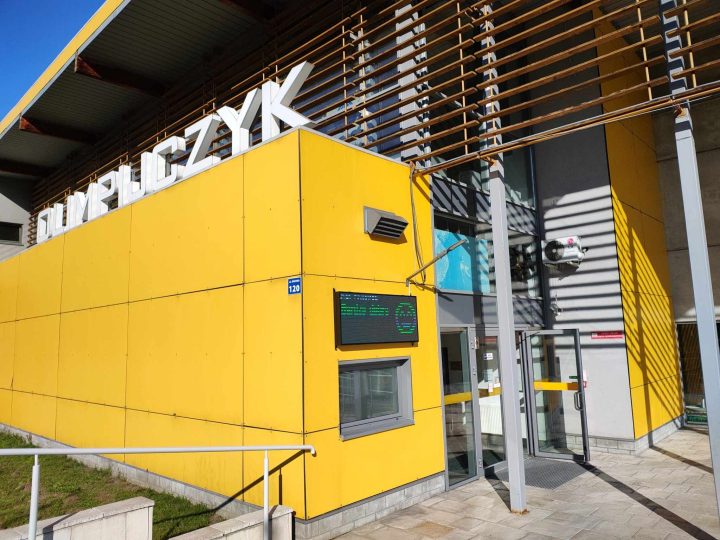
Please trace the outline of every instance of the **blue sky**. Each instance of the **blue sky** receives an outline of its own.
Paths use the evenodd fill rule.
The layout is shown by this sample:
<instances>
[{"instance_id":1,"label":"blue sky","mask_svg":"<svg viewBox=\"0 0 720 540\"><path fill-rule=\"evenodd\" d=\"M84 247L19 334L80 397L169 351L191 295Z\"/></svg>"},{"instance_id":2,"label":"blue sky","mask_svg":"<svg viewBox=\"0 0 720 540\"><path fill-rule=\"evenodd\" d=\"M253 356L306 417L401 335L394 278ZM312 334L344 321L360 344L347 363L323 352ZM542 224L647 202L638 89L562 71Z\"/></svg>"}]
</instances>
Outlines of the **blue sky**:
<instances>
[{"instance_id":1,"label":"blue sky","mask_svg":"<svg viewBox=\"0 0 720 540\"><path fill-rule=\"evenodd\" d=\"M0 0L0 82L0 119L2 119L84 24L102 4L103 0Z\"/></svg>"}]
</instances>

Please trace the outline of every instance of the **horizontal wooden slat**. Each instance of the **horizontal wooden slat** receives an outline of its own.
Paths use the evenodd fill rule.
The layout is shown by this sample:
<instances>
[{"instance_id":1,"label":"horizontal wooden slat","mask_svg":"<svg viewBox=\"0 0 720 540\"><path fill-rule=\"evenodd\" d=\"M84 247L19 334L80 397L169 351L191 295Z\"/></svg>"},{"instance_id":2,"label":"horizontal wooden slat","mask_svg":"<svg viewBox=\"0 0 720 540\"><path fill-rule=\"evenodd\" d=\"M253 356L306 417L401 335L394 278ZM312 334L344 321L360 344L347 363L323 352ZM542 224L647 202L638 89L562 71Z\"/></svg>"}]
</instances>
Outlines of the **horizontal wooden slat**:
<instances>
[{"instance_id":1,"label":"horizontal wooden slat","mask_svg":"<svg viewBox=\"0 0 720 540\"><path fill-rule=\"evenodd\" d=\"M430 172L478 159L490 160L498 153L678 103L667 94L665 63L656 0L640 0L619 4L607 0L531 2L527 0L509 0L499 7L489 0L337 0L310 0L291 4L268 24L266 40L248 47L242 37L205 65L189 69L183 82L167 87L160 107L142 106L112 133L101 134L97 143L69 157L67 163L34 184L32 228L38 210L86 187L100 175L125 163L138 164L140 154L170 135L181 134L187 126L224 105L240 108L247 92L270 80L281 81L293 66L306 59L316 66L296 99L296 109L316 122L319 131L405 159L441 160ZM684 13L698 14L707 0L691 0L669 12L680 16L677 33L686 43L676 54L690 59L681 75L711 77L720 66L720 13L685 22ZM588 116L590 108L638 94L638 104L577 121L577 114ZM692 98L720 94L720 85L704 84L683 95ZM223 131L215 138L213 152L224 154L230 149L229 135ZM515 132L517 139L489 149L492 137ZM550 121L558 127L528 136L528 131ZM498 129L490 133L485 123L500 121ZM252 133L256 142L261 135L258 121ZM620 64L621 68L600 72L600 67ZM600 92L601 84L614 89L604 96ZM588 89L594 88L598 97L588 98ZM599 45L610 49L598 54Z\"/></svg>"}]
</instances>

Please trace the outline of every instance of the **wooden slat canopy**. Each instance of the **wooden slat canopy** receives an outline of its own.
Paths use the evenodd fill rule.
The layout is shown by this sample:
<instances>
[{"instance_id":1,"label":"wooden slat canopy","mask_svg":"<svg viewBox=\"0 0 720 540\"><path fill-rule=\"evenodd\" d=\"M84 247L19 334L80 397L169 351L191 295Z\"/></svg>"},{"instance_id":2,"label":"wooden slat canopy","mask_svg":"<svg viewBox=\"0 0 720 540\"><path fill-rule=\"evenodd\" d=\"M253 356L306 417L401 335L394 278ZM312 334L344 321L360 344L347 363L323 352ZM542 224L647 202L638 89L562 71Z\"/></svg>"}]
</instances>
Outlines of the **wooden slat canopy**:
<instances>
[{"instance_id":1,"label":"wooden slat canopy","mask_svg":"<svg viewBox=\"0 0 720 540\"><path fill-rule=\"evenodd\" d=\"M670 97L657 0L594 0L583 2L564 0L478 0L313 0L289 3L287 9L265 12L267 39L247 44L240 35L237 44L216 55L165 92L159 105L143 108L97 142L36 183L34 194L35 212L85 187L100 175L125 163L139 164L140 154L171 135L181 134L187 125L227 104L239 108L247 92L269 80L281 81L293 66L306 59L316 66L292 106L313 120L319 130L374 151L413 162L431 172L467 164L568 133L677 105L677 100ZM674 11L681 25L675 33L683 40L682 54L688 79L687 100L711 97L720 92L720 21L714 0L683 0ZM223 125L212 150L222 157L229 152L230 140ZM595 88L599 93L589 100L587 90ZM256 142L260 136L259 122L253 135Z\"/></svg>"}]
</instances>

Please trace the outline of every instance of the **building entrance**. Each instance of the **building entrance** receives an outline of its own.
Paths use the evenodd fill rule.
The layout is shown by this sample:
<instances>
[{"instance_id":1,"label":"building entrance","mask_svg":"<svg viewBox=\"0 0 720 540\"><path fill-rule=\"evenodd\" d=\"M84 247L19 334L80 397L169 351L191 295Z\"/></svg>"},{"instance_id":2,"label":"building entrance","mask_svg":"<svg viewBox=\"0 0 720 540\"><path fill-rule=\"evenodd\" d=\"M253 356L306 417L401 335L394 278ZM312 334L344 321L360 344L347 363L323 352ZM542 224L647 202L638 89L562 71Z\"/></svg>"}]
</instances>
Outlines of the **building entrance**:
<instances>
[{"instance_id":1,"label":"building entrance","mask_svg":"<svg viewBox=\"0 0 720 540\"><path fill-rule=\"evenodd\" d=\"M442 329L441 338L448 481L452 485L474 478L483 472L504 468L506 463L503 427L502 391L497 344L497 329L468 327ZM516 333L516 376L520 382L519 391L523 445L526 455L582 461L589 460L587 430L579 335L577 330L528 330Z\"/></svg>"}]
</instances>

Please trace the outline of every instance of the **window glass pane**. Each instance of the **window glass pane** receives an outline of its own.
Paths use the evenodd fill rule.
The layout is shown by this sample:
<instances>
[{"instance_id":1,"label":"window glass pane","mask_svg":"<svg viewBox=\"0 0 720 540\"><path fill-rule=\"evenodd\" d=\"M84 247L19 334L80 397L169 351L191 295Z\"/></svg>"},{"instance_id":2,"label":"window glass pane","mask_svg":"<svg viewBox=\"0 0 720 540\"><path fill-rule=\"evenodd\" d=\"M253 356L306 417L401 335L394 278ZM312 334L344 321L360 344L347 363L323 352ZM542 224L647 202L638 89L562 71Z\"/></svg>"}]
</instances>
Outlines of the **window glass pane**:
<instances>
[{"instance_id":1,"label":"window glass pane","mask_svg":"<svg viewBox=\"0 0 720 540\"><path fill-rule=\"evenodd\" d=\"M0 241L4 242L8 242L19 243L21 240L21 225L12 223L0 222Z\"/></svg>"},{"instance_id":2,"label":"window glass pane","mask_svg":"<svg viewBox=\"0 0 720 540\"><path fill-rule=\"evenodd\" d=\"M339 378L340 386L340 405L341 423L352 422L359 420L359 414L357 414L355 405L356 401L356 394L354 388L354 380L352 372L340 372Z\"/></svg>"},{"instance_id":3,"label":"window glass pane","mask_svg":"<svg viewBox=\"0 0 720 540\"><path fill-rule=\"evenodd\" d=\"M509 231L510 267L511 272L512 290L513 294L527 296L535 298L541 296L541 291L538 267L538 249L536 237L531 236Z\"/></svg>"},{"instance_id":4,"label":"window glass pane","mask_svg":"<svg viewBox=\"0 0 720 540\"><path fill-rule=\"evenodd\" d=\"M508 201L525 204L534 207L535 203L531 169L530 152L530 148L523 148L507 152L502 153L504 172L504 181L506 188L506 195Z\"/></svg>"},{"instance_id":5,"label":"window glass pane","mask_svg":"<svg viewBox=\"0 0 720 540\"><path fill-rule=\"evenodd\" d=\"M458 241L463 239L467 242L452 251L436 263L437 286L442 290L451 291L471 292L477 294L494 294L496 289L491 225L482 222L472 223L437 215L435 219L435 248L436 254L448 248ZM510 269L513 294L535 298L541 296L541 287L538 268L539 254L537 240L535 236L508 230Z\"/></svg>"},{"instance_id":6,"label":"window glass pane","mask_svg":"<svg viewBox=\"0 0 720 540\"><path fill-rule=\"evenodd\" d=\"M340 372L340 387L341 423L346 423L399 414L397 370L396 366L383 367L370 369L345 370Z\"/></svg>"},{"instance_id":7,"label":"window glass pane","mask_svg":"<svg viewBox=\"0 0 720 540\"><path fill-rule=\"evenodd\" d=\"M463 239L467 242L460 246L441 259L436 263L437 283L439 288L451 291L464 291L482 294L492 294L495 290L494 269L492 265L492 247L490 226L482 223L472 224L440 217L436 217L435 241L435 248L437 253L448 248L458 241Z\"/></svg>"}]
</instances>

